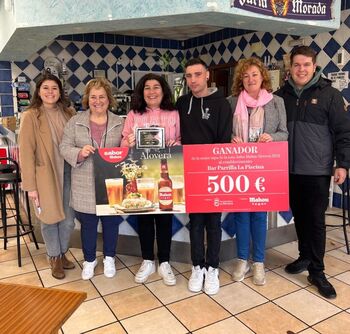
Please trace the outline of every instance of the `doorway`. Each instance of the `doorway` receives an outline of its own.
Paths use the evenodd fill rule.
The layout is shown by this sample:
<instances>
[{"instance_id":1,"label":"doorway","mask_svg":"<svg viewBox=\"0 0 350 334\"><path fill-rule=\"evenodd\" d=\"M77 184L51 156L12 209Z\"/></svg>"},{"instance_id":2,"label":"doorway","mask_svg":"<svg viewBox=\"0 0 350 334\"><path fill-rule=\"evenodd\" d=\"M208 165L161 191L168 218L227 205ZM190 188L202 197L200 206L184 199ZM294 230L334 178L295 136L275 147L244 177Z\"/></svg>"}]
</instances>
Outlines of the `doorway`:
<instances>
[{"instance_id":1,"label":"doorway","mask_svg":"<svg viewBox=\"0 0 350 334\"><path fill-rule=\"evenodd\" d=\"M213 87L217 87L218 89L223 91L223 92L226 97L230 95L231 95L231 89L234 71L237 62L233 62L231 63L223 64L210 66L208 70L209 70L210 74L209 82L209 86Z\"/></svg>"}]
</instances>

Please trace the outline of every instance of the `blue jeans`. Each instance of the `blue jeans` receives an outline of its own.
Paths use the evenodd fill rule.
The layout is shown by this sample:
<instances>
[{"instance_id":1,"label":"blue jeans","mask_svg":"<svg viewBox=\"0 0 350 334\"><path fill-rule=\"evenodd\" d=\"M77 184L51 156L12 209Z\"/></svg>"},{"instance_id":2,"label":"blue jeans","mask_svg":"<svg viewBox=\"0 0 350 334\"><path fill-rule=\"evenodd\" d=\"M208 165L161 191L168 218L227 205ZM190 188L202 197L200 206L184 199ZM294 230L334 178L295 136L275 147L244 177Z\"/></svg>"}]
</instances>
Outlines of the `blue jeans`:
<instances>
[{"instance_id":1,"label":"blue jeans","mask_svg":"<svg viewBox=\"0 0 350 334\"><path fill-rule=\"evenodd\" d=\"M264 262L265 252L265 246L267 230L267 212L244 212L242 213L235 213L236 231L237 255L239 259L248 260L250 251L250 239L252 240L253 260L255 262Z\"/></svg>"},{"instance_id":2,"label":"blue jeans","mask_svg":"<svg viewBox=\"0 0 350 334\"><path fill-rule=\"evenodd\" d=\"M64 168L64 173L63 196L63 206L65 215L65 219L55 224L45 224L41 222L41 231L44 242L47 250L47 254L51 257L56 257L66 253L68 251L71 234L74 229L74 213L73 209L69 207L70 191L70 181L71 169L69 165L65 161Z\"/></svg>"},{"instance_id":3,"label":"blue jeans","mask_svg":"<svg viewBox=\"0 0 350 334\"><path fill-rule=\"evenodd\" d=\"M103 242L103 252L104 256L114 257L116 253L117 240L119 232L119 225L117 221L116 216L98 216L95 214L91 214L75 211L76 218L81 224L81 234L82 248L84 256L85 261L92 262L96 259L96 253L97 233L98 223L100 219L102 224Z\"/></svg>"}]
</instances>

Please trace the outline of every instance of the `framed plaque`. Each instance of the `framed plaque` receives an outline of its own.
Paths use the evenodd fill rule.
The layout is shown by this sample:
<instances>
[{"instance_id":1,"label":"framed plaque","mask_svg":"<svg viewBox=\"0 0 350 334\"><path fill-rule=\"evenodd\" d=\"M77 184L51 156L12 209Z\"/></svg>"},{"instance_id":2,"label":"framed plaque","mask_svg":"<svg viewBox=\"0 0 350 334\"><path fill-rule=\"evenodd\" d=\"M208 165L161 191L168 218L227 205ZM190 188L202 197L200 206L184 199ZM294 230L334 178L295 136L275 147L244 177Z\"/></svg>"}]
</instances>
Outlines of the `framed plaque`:
<instances>
[{"instance_id":1,"label":"framed plaque","mask_svg":"<svg viewBox=\"0 0 350 334\"><path fill-rule=\"evenodd\" d=\"M165 148L165 135L164 128L160 127L152 127L150 128L136 128L136 148L139 149L151 148L156 149L161 149Z\"/></svg>"}]
</instances>

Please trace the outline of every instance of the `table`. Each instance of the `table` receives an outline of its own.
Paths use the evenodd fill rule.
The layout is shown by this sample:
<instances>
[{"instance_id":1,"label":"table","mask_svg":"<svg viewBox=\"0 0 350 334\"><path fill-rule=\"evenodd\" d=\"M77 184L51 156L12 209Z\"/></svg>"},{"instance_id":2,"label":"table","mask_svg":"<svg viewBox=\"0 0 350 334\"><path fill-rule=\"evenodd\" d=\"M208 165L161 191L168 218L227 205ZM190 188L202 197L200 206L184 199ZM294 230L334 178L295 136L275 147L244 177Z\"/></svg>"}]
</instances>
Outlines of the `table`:
<instances>
[{"instance_id":1,"label":"table","mask_svg":"<svg viewBox=\"0 0 350 334\"><path fill-rule=\"evenodd\" d=\"M18 284L4 283L0 283L0 333L13 334L42 334L57 333L64 323L70 316L86 298L86 292L69 291L58 289L37 287Z\"/></svg>"}]
</instances>

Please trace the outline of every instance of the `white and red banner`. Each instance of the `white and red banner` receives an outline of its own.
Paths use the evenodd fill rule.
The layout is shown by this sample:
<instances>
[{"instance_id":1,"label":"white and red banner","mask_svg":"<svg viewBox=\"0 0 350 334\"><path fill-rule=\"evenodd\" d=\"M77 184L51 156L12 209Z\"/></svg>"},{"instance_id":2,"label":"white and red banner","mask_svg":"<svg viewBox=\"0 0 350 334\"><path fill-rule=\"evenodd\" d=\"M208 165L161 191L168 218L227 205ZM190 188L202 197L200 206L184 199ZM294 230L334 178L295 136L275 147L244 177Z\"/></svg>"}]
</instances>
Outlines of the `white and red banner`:
<instances>
[{"instance_id":1,"label":"white and red banner","mask_svg":"<svg viewBox=\"0 0 350 334\"><path fill-rule=\"evenodd\" d=\"M233 212L256 211L279 211L288 210L289 206L288 187L288 151L287 142L268 143L230 144L206 145L195 145L183 146L184 170L185 176L186 212Z\"/></svg>"}]
</instances>

